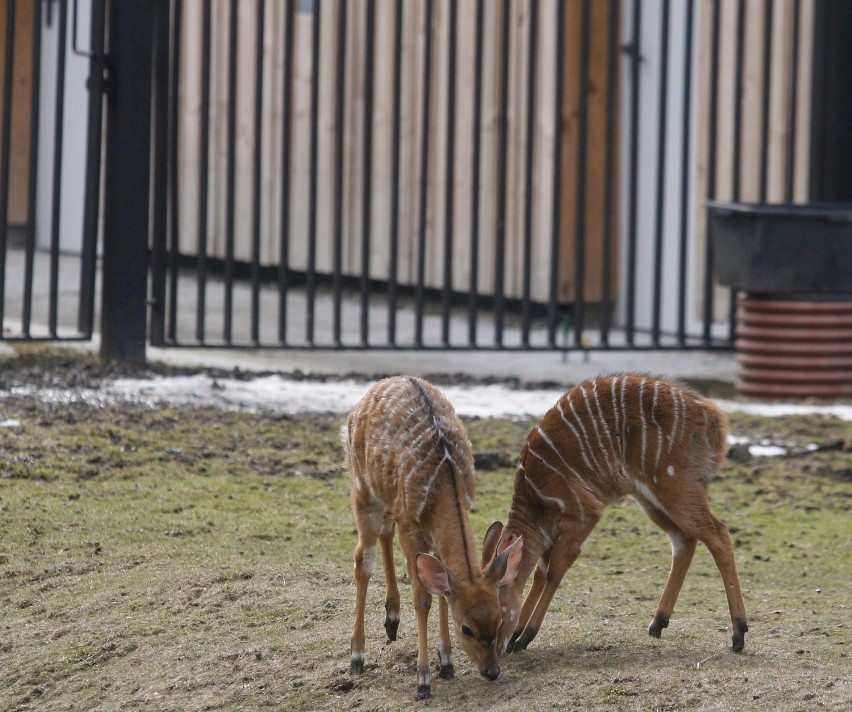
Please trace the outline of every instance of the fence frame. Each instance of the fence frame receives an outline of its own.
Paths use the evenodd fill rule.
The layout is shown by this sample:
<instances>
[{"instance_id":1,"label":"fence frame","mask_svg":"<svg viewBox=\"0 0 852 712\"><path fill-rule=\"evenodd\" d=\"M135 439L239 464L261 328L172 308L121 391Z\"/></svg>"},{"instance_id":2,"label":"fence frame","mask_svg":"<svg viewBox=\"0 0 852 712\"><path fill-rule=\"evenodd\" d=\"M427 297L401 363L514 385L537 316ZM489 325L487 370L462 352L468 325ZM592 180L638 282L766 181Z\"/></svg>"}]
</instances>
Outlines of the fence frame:
<instances>
[{"instance_id":1,"label":"fence frame","mask_svg":"<svg viewBox=\"0 0 852 712\"><path fill-rule=\"evenodd\" d=\"M806 200L808 196L809 94L813 0L766 0L758 9L737 0L606 0L501 0L491 5L481 0L315 0L310 24L298 0L270 3L265 0L157 0L153 3L93 1L89 49L77 47L77 4L64 0L35 6L67 29L71 11L71 50L89 57L89 119L84 220L76 332L59 329L58 247L55 227L49 257L47 339L91 339L97 322L98 230L103 229L101 320L102 351L107 357L143 359L146 340L157 346L463 350L731 349L734 324L726 293L714 285L711 247L703 236L703 199ZM180 97L194 68L200 67L200 154L195 164L181 162L187 120ZM35 179L31 169L21 333L3 332L0 338L32 338ZM8 136L14 27L8 26L6 50L0 191L4 212L8 197ZM650 122L640 114L641 97L656 86L655 172L646 173L639 151ZM590 166L602 170L603 229L590 228L589 176ZM249 141L252 195L248 221L242 221L237 166ZM185 54L191 8L201 8L202 62L190 67ZM58 222L63 81L61 68L56 89L58 116L52 223ZM640 189L654 183L652 243L640 243ZM310 25L307 105L299 104L300 32ZM7 220L0 227L0 326L6 311ZM245 70L240 49L251 39L251 106L239 104ZM269 156L263 140L276 130L277 179L270 198ZM780 149L769 127L780 105L790 138ZM194 251L186 251L185 206L198 217ZM301 189L307 196L308 231L302 234L294 222ZM375 215L388 209L391 240L383 247ZM735 28L732 66L719 59L730 28ZM222 204L224 252L217 254L215 217ZM384 107L378 72L389 79L394 102ZM746 102L745 90L762 70L758 101ZM599 239L603 265L589 270L589 250ZM602 83L603 114L595 114L591 87ZM676 248L678 272L672 279L662 257ZM321 139L321 123L330 117L335 131L328 146ZM388 166L376 161L377 147L390 140ZM190 172L198 191L194 205L183 191ZM650 244L652 267L640 266L640 244ZM309 134L299 135L295 117L307 110ZM225 174L212 151L224 135ZM675 196L665 180L675 174L687 187ZM271 241L279 252L278 261L263 258L262 245ZM378 132L376 115L388 110L390 132ZM305 175L295 169L302 144L309 156ZM413 218L410 242L402 218L405 200ZM599 156L588 141L600 129L605 139ZM387 268L377 269L372 254L387 248ZM225 115L215 113L214 93L228 98ZM33 91L33 128L38 133L39 91ZM701 184L688 177L697 161L707 177ZM474 189L461 200L456 189L469 176ZM676 317L664 325L663 312L674 298ZM278 223L264 214L272 200L279 206ZM670 52L680 52L682 73L670 67ZM698 68L699 46L710 49L710 61ZM268 128L264 116L280 110L280 124ZM649 59L662 62L661 74L647 75ZM307 261L299 265L294 249L306 243ZM462 55L464 31L473 36L473 49ZM678 205L676 229L666 208L669 201ZM469 253L464 264L453 258L461 243ZM333 167L329 184L321 173L323 159ZM387 57L373 50L384 32ZM641 282L651 282L650 296L637 296ZM589 280L599 283L600 295L588 297ZM769 179L783 173L781 196ZM330 232L320 240L319 224L328 218ZM756 150L744 150L757 125ZM570 137L562 128L570 115L575 122ZM39 145L32 141L31 166L36 166ZM698 319L688 295L698 291ZM494 123L493 137L482 133L487 120ZM458 229L461 214L470 216L465 231ZM26 0L9 0L10 15ZM404 258L412 265L408 278L401 272ZM352 140L365 149L352 158ZM322 267L327 239L330 269ZM518 154L517 140L534 149ZM734 162L724 157L732 139ZM221 197L214 182L225 175ZM576 93L576 113L566 110ZM545 137L547 123L560 129ZM376 203L380 188L390 196Z\"/></svg>"}]
</instances>

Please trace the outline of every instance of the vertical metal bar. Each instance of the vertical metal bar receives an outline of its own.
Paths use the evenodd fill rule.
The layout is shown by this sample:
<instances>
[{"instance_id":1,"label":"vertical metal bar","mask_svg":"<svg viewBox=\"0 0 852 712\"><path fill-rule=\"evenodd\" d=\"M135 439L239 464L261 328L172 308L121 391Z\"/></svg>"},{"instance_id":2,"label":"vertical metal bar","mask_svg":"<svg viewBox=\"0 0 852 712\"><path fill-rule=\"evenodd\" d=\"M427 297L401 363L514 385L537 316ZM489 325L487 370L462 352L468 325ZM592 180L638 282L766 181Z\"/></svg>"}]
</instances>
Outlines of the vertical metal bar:
<instances>
[{"instance_id":1,"label":"vertical metal bar","mask_svg":"<svg viewBox=\"0 0 852 712\"><path fill-rule=\"evenodd\" d=\"M110 5L108 35L110 39L109 67L110 75L105 152L101 357L108 360L141 361L145 360L150 188L150 156L152 52L154 25L153 4L145 2L117 2Z\"/></svg>"},{"instance_id":2,"label":"vertical metal bar","mask_svg":"<svg viewBox=\"0 0 852 712\"><path fill-rule=\"evenodd\" d=\"M708 130L709 134L707 168L707 200L715 199L717 175L717 144L718 110L720 23L720 0L714 0L712 9L711 42L711 70L708 114L709 118ZM713 253L711 242L708 237L705 241L704 287L704 299L702 341L707 346L711 341L711 327L713 315L713 279L712 275ZM706 209L704 213L706 220Z\"/></svg>"},{"instance_id":3,"label":"vertical metal bar","mask_svg":"<svg viewBox=\"0 0 852 712\"><path fill-rule=\"evenodd\" d=\"M364 119L364 147L362 184L363 192L362 203L362 257L360 290L361 312L361 344L366 347L369 342L369 316L372 203L373 116L374 82L375 0L367 0L365 20Z\"/></svg>"},{"instance_id":4,"label":"vertical metal bar","mask_svg":"<svg viewBox=\"0 0 852 712\"><path fill-rule=\"evenodd\" d=\"M195 336L197 341L203 344L206 338L205 329L207 270L209 183L210 131L210 105L212 46L212 23L211 0L205 0L203 5L202 34L201 99L200 112L200 148L198 182L199 186L197 253L197 304Z\"/></svg>"},{"instance_id":5,"label":"vertical metal bar","mask_svg":"<svg viewBox=\"0 0 852 712\"><path fill-rule=\"evenodd\" d=\"M345 0L337 5L337 48L335 124L334 180L333 237L334 242L333 253L333 338L335 346L341 346L342 304L343 200L345 162L344 153L345 125L345 79L347 36L347 8L348 4Z\"/></svg>"},{"instance_id":6,"label":"vertical metal bar","mask_svg":"<svg viewBox=\"0 0 852 712\"><path fill-rule=\"evenodd\" d=\"M422 88L422 110L421 129L418 234L417 275L415 301L415 345L423 346L423 323L424 309L426 242L427 234L429 146L431 99L430 85L431 81L432 27L432 0L427 0L425 7Z\"/></svg>"},{"instance_id":7,"label":"vertical metal bar","mask_svg":"<svg viewBox=\"0 0 852 712\"><path fill-rule=\"evenodd\" d=\"M612 294L611 276L612 272L613 236L613 216L617 210L614 200L615 184L617 171L614 162L615 154L616 94L618 76L617 55L620 22L619 11L619 0L610 0L608 10L607 77L606 99L605 175L605 191L603 205L603 250L600 340L603 346L609 346L609 336L611 316Z\"/></svg>"},{"instance_id":8,"label":"vertical metal bar","mask_svg":"<svg viewBox=\"0 0 852 712\"><path fill-rule=\"evenodd\" d=\"M235 224L236 216L236 159L237 119L236 115L238 58L239 22L238 0L231 0L230 7L228 42L228 73L227 77L228 87L227 124L226 171L226 206L224 276L223 339L226 345L230 345L232 341L234 275Z\"/></svg>"},{"instance_id":9,"label":"vertical metal bar","mask_svg":"<svg viewBox=\"0 0 852 712\"><path fill-rule=\"evenodd\" d=\"M23 297L22 332L24 336L29 337L31 323L34 268L34 259L36 240L38 173L38 141L34 139L39 135L40 116L41 66L41 29L42 3L35 3L31 63L33 74L31 92L31 134L29 158L27 219L25 242L24 290ZM103 30L101 26L99 35L95 35L96 19L98 15L102 26L103 21L103 1L92 3L92 22L93 28L92 39L93 47L99 37L101 50L100 62L102 67L103 59L102 50ZM99 184L93 187L87 175L87 192L84 219L89 217L90 202L89 191L99 193ZM81 287L81 293L87 294L90 301L94 301L94 262L92 259L92 273L91 292ZM97 144L99 153L101 138L100 127L101 113L99 108L97 116L98 125ZM90 107L89 128L89 147L91 147L93 114ZM0 280L5 279L5 248L2 252L3 268L0 272ZM85 260L86 230L84 221L84 270L86 269ZM85 330L81 324L81 329L87 337L91 335L91 326ZM3 309L0 307L0 328L2 328ZM87 157L87 174L90 169L90 153ZM2 304L4 290L0 287L0 304ZM101 106L102 94L98 91L98 105ZM96 89L94 81L89 89L93 93ZM100 161L98 157L97 165L99 177Z\"/></svg>"},{"instance_id":10,"label":"vertical metal bar","mask_svg":"<svg viewBox=\"0 0 852 712\"><path fill-rule=\"evenodd\" d=\"M260 296L261 284L260 273L262 186L263 134L264 52L265 18L265 0L258 0L256 25L254 129L253 185L251 286L251 339L255 346L260 344Z\"/></svg>"},{"instance_id":11,"label":"vertical metal bar","mask_svg":"<svg viewBox=\"0 0 852 712\"><path fill-rule=\"evenodd\" d=\"M100 216L101 178L101 146L103 135L104 70L105 65L104 46L106 15L106 0L93 0L90 37L91 51L89 58L89 75L86 86L88 90L88 125L86 131L86 189L83 207L83 243L81 256L82 264L80 272L80 306L77 318L77 327L83 336L90 337L94 329L95 311L95 282L97 271L98 227ZM33 113L33 136L38 136L38 117ZM40 14L40 3L36 3L37 14ZM38 104L34 102L33 111L37 111Z\"/></svg>"},{"instance_id":12,"label":"vertical metal bar","mask_svg":"<svg viewBox=\"0 0 852 712\"><path fill-rule=\"evenodd\" d=\"M792 0L792 30L791 67L789 85L788 126L788 140L786 156L785 179L785 201L791 203L794 199L796 158L797 111L798 107L798 87L800 28L800 0Z\"/></svg>"},{"instance_id":13,"label":"vertical metal bar","mask_svg":"<svg viewBox=\"0 0 852 712\"><path fill-rule=\"evenodd\" d=\"M742 154L743 96L745 89L743 77L745 60L745 0L741 0L737 12L737 45L736 72L734 84L734 122L733 201L739 201L742 196ZM712 308L713 290L713 246L708 238L706 274L707 283L706 288ZM732 289L728 309L728 318L730 326L730 340L734 341L736 302ZM711 326L714 312L710 311L707 315L707 320L704 325L704 337L705 343L709 344L711 340Z\"/></svg>"},{"instance_id":14,"label":"vertical metal bar","mask_svg":"<svg viewBox=\"0 0 852 712\"><path fill-rule=\"evenodd\" d=\"M577 165L575 231L575 295L573 309L573 319L574 341L577 348L582 348L585 325L585 254L586 214L586 191L588 118L590 47L590 15L591 11L590 0L583 0L582 7L581 31L580 88L580 105L578 121L577 150Z\"/></svg>"},{"instance_id":15,"label":"vertical metal bar","mask_svg":"<svg viewBox=\"0 0 852 712\"><path fill-rule=\"evenodd\" d=\"M315 0L313 7L312 46L312 74L310 119L311 123L310 138L310 166L308 248L306 274L306 341L313 346L315 327L316 275L316 263L318 182L319 176L319 147L318 143L319 125L319 102L321 51L320 43L321 31L321 16L322 0Z\"/></svg>"},{"instance_id":16,"label":"vertical metal bar","mask_svg":"<svg viewBox=\"0 0 852 712\"><path fill-rule=\"evenodd\" d=\"M662 309L662 282L663 278L662 257L664 242L664 210L667 137L668 93L668 78L667 74L669 51L670 0L663 0L661 11L660 51L659 100L657 122L658 127L657 146L657 168L655 226L654 266L652 332L652 342L654 346L660 346L661 313Z\"/></svg>"},{"instance_id":17,"label":"vertical metal bar","mask_svg":"<svg viewBox=\"0 0 852 712\"><path fill-rule=\"evenodd\" d=\"M805 103L806 115L813 128L808 131L805 139L806 159L804 168L807 179L805 197L809 200L823 198L830 194L828 185L830 176L827 176L826 156L828 127L832 123L829 118L824 116L826 104L830 91L835 88L829 77L830 64L833 58L832 48L815 45L807 58L808 72L811 80ZM829 24L837 10L825 2L815 4L808 2L806 8L813 7L811 37L828 38Z\"/></svg>"},{"instance_id":18,"label":"vertical metal bar","mask_svg":"<svg viewBox=\"0 0 852 712\"><path fill-rule=\"evenodd\" d=\"M287 315L290 272L289 261L290 227L291 171L292 88L294 80L294 56L293 45L296 5L297 0L287 0L283 40L284 44L282 102L281 171L280 221L280 233L279 237L280 249L278 276L278 341L286 346L288 325Z\"/></svg>"},{"instance_id":19,"label":"vertical metal bar","mask_svg":"<svg viewBox=\"0 0 852 712\"><path fill-rule=\"evenodd\" d=\"M737 203L741 198L742 148L742 104L744 89L743 81L744 63L745 5L745 0L739 0L737 9L736 28L735 70L734 89L734 118L733 135L734 143L732 155L732 200Z\"/></svg>"},{"instance_id":20,"label":"vertical metal bar","mask_svg":"<svg viewBox=\"0 0 852 712\"><path fill-rule=\"evenodd\" d=\"M151 243L151 295L149 335L152 345L162 346L164 342L165 324L167 225L168 175L168 116L169 70L170 3L160 0L154 3L154 21L155 25L153 53L154 71L153 75L152 146Z\"/></svg>"},{"instance_id":21,"label":"vertical metal bar","mask_svg":"<svg viewBox=\"0 0 852 712\"><path fill-rule=\"evenodd\" d=\"M561 222L562 160L563 110L564 83L565 2L557 2L555 54L556 65L554 93L554 127L555 131L553 153L554 159L552 185L550 263L548 316L548 344L551 348L555 347L559 312L559 273Z\"/></svg>"},{"instance_id":22,"label":"vertical metal bar","mask_svg":"<svg viewBox=\"0 0 852 712\"><path fill-rule=\"evenodd\" d=\"M397 0L395 14L393 64L393 95L391 149L391 194L390 217L390 255L388 271L388 341L391 346L396 345L397 293L397 283L399 232L400 174L400 164L401 90L402 45L403 37L403 0Z\"/></svg>"},{"instance_id":23,"label":"vertical metal bar","mask_svg":"<svg viewBox=\"0 0 852 712\"><path fill-rule=\"evenodd\" d=\"M477 0L475 20L474 73L472 136L471 202L470 267L468 302L468 342L471 347L476 345L477 335L479 250L481 150L481 131L483 80L484 9L484 0Z\"/></svg>"},{"instance_id":24,"label":"vertical metal bar","mask_svg":"<svg viewBox=\"0 0 852 712\"><path fill-rule=\"evenodd\" d=\"M684 39L684 52L683 83L684 99L682 111L683 121L683 135L681 147L680 233L677 333L678 344L682 346L686 344L686 309L687 255L689 240L689 202L691 181L690 176L692 103L692 82L694 14L694 0L687 0Z\"/></svg>"},{"instance_id":25,"label":"vertical metal bar","mask_svg":"<svg viewBox=\"0 0 852 712\"><path fill-rule=\"evenodd\" d=\"M68 12L67 3L63 3L60 8L58 33L57 80L56 90L54 154L53 166L50 245L50 265L48 322L49 334L54 337L57 335L59 288L59 265L62 175L63 169L64 122L65 76L67 37L67 18Z\"/></svg>"},{"instance_id":26,"label":"vertical metal bar","mask_svg":"<svg viewBox=\"0 0 852 712\"><path fill-rule=\"evenodd\" d=\"M628 242L625 333L626 343L633 346L635 337L636 287L637 236L638 224L638 149L640 116L639 112L641 47L641 0L634 0L632 18L632 34L629 55L631 63L630 128L628 207Z\"/></svg>"},{"instance_id":27,"label":"vertical metal bar","mask_svg":"<svg viewBox=\"0 0 852 712\"><path fill-rule=\"evenodd\" d=\"M16 9L16 0L9 0L6 5L6 26L2 110L2 136L0 136L0 333L2 333L5 311L5 285L8 211L10 171L11 125L14 69L14 33ZM31 140L35 141L37 137L33 136Z\"/></svg>"},{"instance_id":28,"label":"vertical metal bar","mask_svg":"<svg viewBox=\"0 0 852 712\"><path fill-rule=\"evenodd\" d=\"M537 66L538 5L538 0L531 0L529 8L528 35L526 118L526 130L525 143L526 147L524 205L524 244L522 290L522 345L527 348L530 343L531 309L532 253L532 229L533 181L535 146L535 128L536 118L535 114Z\"/></svg>"},{"instance_id":29,"label":"vertical metal bar","mask_svg":"<svg viewBox=\"0 0 852 712\"><path fill-rule=\"evenodd\" d=\"M177 337L177 326L179 291L179 257L180 253L179 216L179 124L180 95L182 16L183 0L173 0L170 73L168 182L169 187L168 210L168 292L170 296L168 300L166 324L167 339L174 344Z\"/></svg>"},{"instance_id":30,"label":"vertical metal bar","mask_svg":"<svg viewBox=\"0 0 852 712\"><path fill-rule=\"evenodd\" d=\"M734 67L734 144L733 154L731 199L735 202L739 202L742 197L742 170L743 158L742 154L743 136L743 100L745 92L745 84L743 77L745 70L745 0L739 0L737 11L737 34L736 57ZM736 299L731 298L728 307L728 315L731 331L731 341L734 337L734 322L737 305Z\"/></svg>"},{"instance_id":31,"label":"vertical metal bar","mask_svg":"<svg viewBox=\"0 0 852 712\"><path fill-rule=\"evenodd\" d=\"M765 203L768 197L769 136L769 131L771 92L772 60L772 28L774 12L774 0L765 0L764 16L763 49L764 54L763 71L761 130L760 195L760 202Z\"/></svg>"},{"instance_id":32,"label":"vertical metal bar","mask_svg":"<svg viewBox=\"0 0 852 712\"><path fill-rule=\"evenodd\" d=\"M500 103L498 112L497 201L497 210L495 230L494 303L494 311L495 329L494 338L496 346L503 346L505 260L508 164L508 114L509 68L511 44L511 0L503 0L502 7L500 63Z\"/></svg>"},{"instance_id":33,"label":"vertical metal bar","mask_svg":"<svg viewBox=\"0 0 852 712\"><path fill-rule=\"evenodd\" d=\"M456 67L457 19L457 0L449 0L449 19L447 86L447 146L445 166L445 206L444 229L444 273L442 303L442 345L449 348L450 338L451 295L452 291L454 197L455 141Z\"/></svg>"}]
</instances>

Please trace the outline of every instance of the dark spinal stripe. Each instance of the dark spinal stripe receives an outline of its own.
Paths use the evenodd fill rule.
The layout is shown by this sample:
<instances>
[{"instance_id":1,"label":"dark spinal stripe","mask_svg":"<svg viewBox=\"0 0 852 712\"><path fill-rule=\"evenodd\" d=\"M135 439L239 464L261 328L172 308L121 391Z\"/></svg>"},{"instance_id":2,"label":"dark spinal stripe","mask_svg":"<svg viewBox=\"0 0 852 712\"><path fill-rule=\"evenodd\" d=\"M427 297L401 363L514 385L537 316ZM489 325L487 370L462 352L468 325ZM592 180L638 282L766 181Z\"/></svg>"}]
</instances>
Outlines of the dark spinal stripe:
<instances>
[{"instance_id":1,"label":"dark spinal stripe","mask_svg":"<svg viewBox=\"0 0 852 712\"><path fill-rule=\"evenodd\" d=\"M451 444L439 422L434 410L432 402L422 385L417 379L410 377L409 381L418 392L431 420L434 425L439 444L444 448L447 463L455 494L456 511L461 534L462 546L468 570L468 577L473 579L473 568L465 538L465 518L459 495L460 490L455 461L449 456Z\"/></svg>"}]
</instances>

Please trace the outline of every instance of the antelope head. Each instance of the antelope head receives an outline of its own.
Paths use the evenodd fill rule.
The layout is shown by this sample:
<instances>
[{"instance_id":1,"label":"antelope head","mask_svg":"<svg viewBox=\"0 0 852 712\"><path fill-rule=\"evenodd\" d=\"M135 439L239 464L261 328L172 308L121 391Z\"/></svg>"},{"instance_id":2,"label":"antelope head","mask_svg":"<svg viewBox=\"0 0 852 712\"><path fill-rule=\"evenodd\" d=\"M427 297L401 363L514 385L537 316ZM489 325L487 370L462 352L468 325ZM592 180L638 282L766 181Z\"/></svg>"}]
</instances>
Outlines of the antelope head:
<instances>
[{"instance_id":1,"label":"antelope head","mask_svg":"<svg viewBox=\"0 0 852 712\"><path fill-rule=\"evenodd\" d=\"M480 576L468 581L460 580L436 558L427 554L419 554L416 561L418 578L430 594L445 597L452 614L458 640L482 676L490 680L496 680L501 672L497 659L501 650L499 646L500 636L504 626L504 615L497 591L512 582L517 575L522 556L523 540L517 537L510 546L504 548L490 560Z\"/></svg>"},{"instance_id":2,"label":"antelope head","mask_svg":"<svg viewBox=\"0 0 852 712\"><path fill-rule=\"evenodd\" d=\"M523 600L524 582L516 578L522 559L522 548L517 555L517 566L513 577L505 582L499 590L498 595L501 608L501 624L497 635L496 644L498 655L503 655L519 621ZM511 531L505 531L501 522L494 522L486 533L483 550L483 560L495 561L507 552L514 552L519 541L523 545L523 537Z\"/></svg>"}]
</instances>

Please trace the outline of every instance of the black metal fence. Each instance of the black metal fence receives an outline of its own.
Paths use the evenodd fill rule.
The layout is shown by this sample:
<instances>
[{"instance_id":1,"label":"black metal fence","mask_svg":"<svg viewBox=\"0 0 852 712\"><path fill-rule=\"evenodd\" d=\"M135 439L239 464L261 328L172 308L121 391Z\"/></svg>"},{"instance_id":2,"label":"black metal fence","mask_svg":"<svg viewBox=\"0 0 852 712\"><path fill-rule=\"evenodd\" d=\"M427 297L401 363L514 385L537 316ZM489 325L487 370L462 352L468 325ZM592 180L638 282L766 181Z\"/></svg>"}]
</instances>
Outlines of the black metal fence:
<instances>
[{"instance_id":1,"label":"black metal fence","mask_svg":"<svg viewBox=\"0 0 852 712\"><path fill-rule=\"evenodd\" d=\"M294 347L514 349L595 348L728 348L731 344L731 296L714 285L704 199L790 202L808 199L813 21L810 4L798 2L623 0L169 0L154 12L149 337L154 344ZM98 195L100 88L94 82L81 247L79 337L92 334ZM75 46L67 2L10 1L7 14L26 4L37 9L41 29L49 11ZM103 78L99 37L103 39L103 1L95 1L90 42L91 75ZM9 92L15 30L5 26L4 137L16 104ZM46 218L34 208L25 221L24 259L40 259L34 233ZM4 143L0 198L8 206L9 147ZM33 46L34 82L44 82L42 51ZM31 159L29 201L38 195L37 159ZM46 108L33 91L33 135ZM0 256L13 254L2 219ZM23 288L22 308L32 308L34 291ZM21 336L31 336L32 316L22 319ZM122 188L148 199L148 185ZM59 289L50 288L48 303L60 305ZM120 295L105 292L104 303L114 304ZM49 260L65 259L51 244ZM134 149L146 153L145 134Z\"/></svg>"},{"instance_id":2,"label":"black metal fence","mask_svg":"<svg viewBox=\"0 0 852 712\"><path fill-rule=\"evenodd\" d=\"M0 73L0 128L0 339L90 339L94 331L102 95L99 70L92 71L103 59L102 52L93 59L78 47L78 27L69 2L41 2L37 0L7 0L0 9ZM103 26L85 27L86 35L103 41Z\"/></svg>"}]
</instances>

